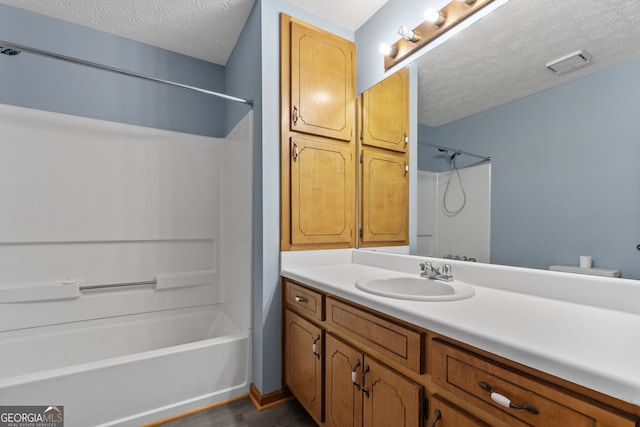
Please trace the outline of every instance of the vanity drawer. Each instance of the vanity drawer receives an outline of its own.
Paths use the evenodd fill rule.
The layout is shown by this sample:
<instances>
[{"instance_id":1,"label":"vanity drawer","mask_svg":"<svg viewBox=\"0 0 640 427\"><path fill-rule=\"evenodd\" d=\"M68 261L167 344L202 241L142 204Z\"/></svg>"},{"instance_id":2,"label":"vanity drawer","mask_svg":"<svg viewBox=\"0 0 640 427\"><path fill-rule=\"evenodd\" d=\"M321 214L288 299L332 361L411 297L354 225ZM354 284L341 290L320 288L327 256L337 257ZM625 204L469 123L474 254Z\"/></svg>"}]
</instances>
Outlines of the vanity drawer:
<instances>
[{"instance_id":1,"label":"vanity drawer","mask_svg":"<svg viewBox=\"0 0 640 427\"><path fill-rule=\"evenodd\" d=\"M423 373L422 358L422 350L423 334L400 324L358 308L327 297L326 322L337 330L345 334L394 361L418 373Z\"/></svg>"},{"instance_id":2,"label":"vanity drawer","mask_svg":"<svg viewBox=\"0 0 640 427\"><path fill-rule=\"evenodd\" d=\"M285 300L288 307L292 310L306 316L319 321L323 321L323 306L324 296L320 293L294 283L288 280L285 280Z\"/></svg>"},{"instance_id":3,"label":"vanity drawer","mask_svg":"<svg viewBox=\"0 0 640 427\"><path fill-rule=\"evenodd\" d=\"M431 350L432 376L434 383L513 426L558 426L587 427L636 427L636 420L582 399L577 395L550 384L540 382L525 374L509 369L490 360L458 348L436 339L432 343ZM522 404L523 408L508 407L510 401L513 406Z\"/></svg>"}]
</instances>

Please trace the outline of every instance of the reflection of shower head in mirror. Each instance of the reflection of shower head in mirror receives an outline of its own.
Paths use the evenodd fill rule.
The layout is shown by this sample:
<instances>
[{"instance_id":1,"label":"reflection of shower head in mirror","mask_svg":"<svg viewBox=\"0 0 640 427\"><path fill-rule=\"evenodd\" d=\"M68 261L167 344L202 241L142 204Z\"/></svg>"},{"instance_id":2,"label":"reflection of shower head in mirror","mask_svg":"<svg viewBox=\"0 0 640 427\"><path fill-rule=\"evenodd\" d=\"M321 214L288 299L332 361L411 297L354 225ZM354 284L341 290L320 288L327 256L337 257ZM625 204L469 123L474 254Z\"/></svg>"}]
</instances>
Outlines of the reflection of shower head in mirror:
<instances>
[{"instance_id":1,"label":"reflection of shower head in mirror","mask_svg":"<svg viewBox=\"0 0 640 427\"><path fill-rule=\"evenodd\" d=\"M453 161L455 158L459 153L460 152L453 152L453 154L448 150L440 148L438 148L439 151L444 153L448 156L450 161Z\"/></svg>"}]
</instances>

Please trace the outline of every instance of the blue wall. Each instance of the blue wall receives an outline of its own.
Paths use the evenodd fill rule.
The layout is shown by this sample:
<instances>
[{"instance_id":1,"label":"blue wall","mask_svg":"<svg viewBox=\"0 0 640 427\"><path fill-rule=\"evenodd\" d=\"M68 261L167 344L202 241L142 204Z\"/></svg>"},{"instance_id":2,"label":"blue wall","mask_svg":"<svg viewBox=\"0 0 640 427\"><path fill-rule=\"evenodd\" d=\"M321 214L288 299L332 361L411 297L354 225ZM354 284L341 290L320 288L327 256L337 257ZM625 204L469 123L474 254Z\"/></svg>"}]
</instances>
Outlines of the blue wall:
<instances>
[{"instance_id":1,"label":"blue wall","mask_svg":"<svg viewBox=\"0 0 640 427\"><path fill-rule=\"evenodd\" d=\"M624 277L640 279L640 252L635 248L640 242L640 139L640 87L638 80L640 61L633 61L593 75L436 128L420 127L419 141L453 147L492 157L492 184L491 259L493 263L545 269L554 264L577 265L579 255L593 255L594 267L620 269ZM420 169L441 171L447 167L442 157L432 159L437 150L422 145L420 149ZM463 155L458 166L463 166L472 159Z\"/></svg>"},{"instance_id":2,"label":"blue wall","mask_svg":"<svg viewBox=\"0 0 640 427\"><path fill-rule=\"evenodd\" d=\"M219 137L225 136L225 101L206 95L178 88L81 66L23 52L15 57L0 55L0 74L3 80L0 103L162 129ZM87 28L0 4L0 40L28 46L159 78L220 92L225 92L224 67Z\"/></svg>"},{"instance_id":3,"label":"blue wall","mask_svg":"<svg viewBox=\"0 0 640 427\"><path fill-rule=\"evenodd\" d=\"M285 13L353 41L353 34L329 24L320 19L293 6L285 0L257 0L260 11L261 39L261 80L262 84L261 107L262 122L260 132L256 137L256 148L261 150L260 164L254 164L254 172L260 175L261 180L253 181L258 185L254 190L258 195L259 205L254 206L254 218L259 215L258 224L254 223L254 233L260 233L255 238L260 247L254 249L254 255L261 258L253 260L254 266L253 323L254 327L253 370L252 375L254 383L263 394L281 389L281 338L280 251L280 77L280 12Z\"/></svg>"}]
</instances>

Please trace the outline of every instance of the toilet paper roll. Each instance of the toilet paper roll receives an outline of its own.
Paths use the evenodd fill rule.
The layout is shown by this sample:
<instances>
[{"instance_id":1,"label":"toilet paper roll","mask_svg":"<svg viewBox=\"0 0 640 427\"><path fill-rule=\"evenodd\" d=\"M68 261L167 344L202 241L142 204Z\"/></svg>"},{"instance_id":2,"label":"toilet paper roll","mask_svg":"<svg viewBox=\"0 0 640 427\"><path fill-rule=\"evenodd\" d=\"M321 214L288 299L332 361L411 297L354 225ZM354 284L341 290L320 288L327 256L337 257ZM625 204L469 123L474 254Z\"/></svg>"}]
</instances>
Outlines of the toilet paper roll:
<instances>
[{"instance_id":1,"label":"toilet paper roll","mask_svg":"<svg viewBox=\"0 0 640 427\"><path fill-rule=\"evenodd\" d=\"M590 256L580 256L579 259L579 266L582 268L591 268L592 266L592 257Z\"/></svg>"}]
</instances>

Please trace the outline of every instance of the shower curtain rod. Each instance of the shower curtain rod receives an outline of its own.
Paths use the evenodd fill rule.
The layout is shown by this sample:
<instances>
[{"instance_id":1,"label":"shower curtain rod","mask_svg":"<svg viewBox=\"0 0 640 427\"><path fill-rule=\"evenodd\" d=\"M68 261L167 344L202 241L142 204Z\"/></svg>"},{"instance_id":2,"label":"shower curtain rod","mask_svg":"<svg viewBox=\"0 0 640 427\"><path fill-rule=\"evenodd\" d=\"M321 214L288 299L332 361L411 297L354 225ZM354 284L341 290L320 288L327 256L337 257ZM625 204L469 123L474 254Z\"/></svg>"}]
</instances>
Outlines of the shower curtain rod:
<instances>
[{"instance_id":1,"label":"shower curtain rod","mask_svg":"<svg viewBox=\"0 0 640 427\"><path fill-rule=\"evenodd\" d=\"M482 159L486 161L491 161L491 156L483 156L468 152L459 149L455 149L444 146L437 145L435 144L424 143L421 145L426 145L432 147L440 149L447 150L455 152L459 154L463 154Z\"/></svg>"},{"instance_id":2,"label":"shower curtain rod","mask_svg":"<svg viewBox=\"0 0 640 427\"><path fill-rule=\"evenodd\" d=\"M50 52L34 48L0 40L0 46L4 49L12 49L16 51L10 54L15 55L22 51L37 55L48 57L98 69L147 80L168 85L182 88L221 98L227 100L244 104L253 107L255 101L240 98L184 84L157 78L108 66L63 55Z\"/></svg>"}]
</instances>

